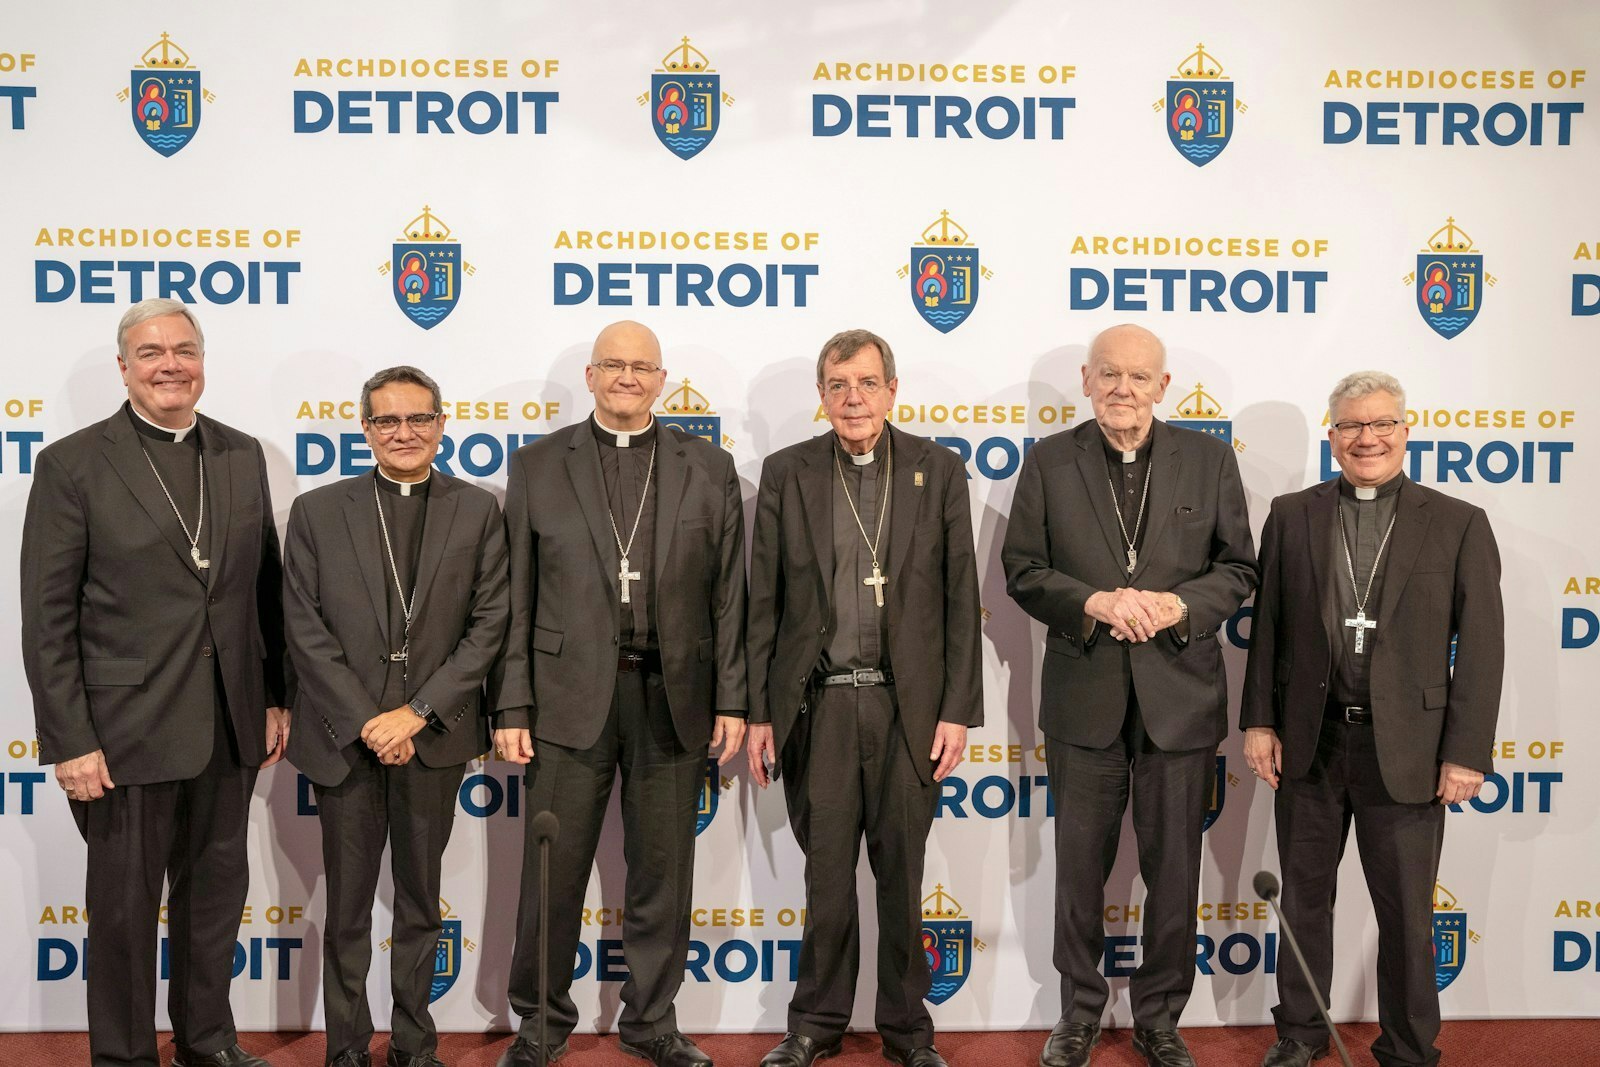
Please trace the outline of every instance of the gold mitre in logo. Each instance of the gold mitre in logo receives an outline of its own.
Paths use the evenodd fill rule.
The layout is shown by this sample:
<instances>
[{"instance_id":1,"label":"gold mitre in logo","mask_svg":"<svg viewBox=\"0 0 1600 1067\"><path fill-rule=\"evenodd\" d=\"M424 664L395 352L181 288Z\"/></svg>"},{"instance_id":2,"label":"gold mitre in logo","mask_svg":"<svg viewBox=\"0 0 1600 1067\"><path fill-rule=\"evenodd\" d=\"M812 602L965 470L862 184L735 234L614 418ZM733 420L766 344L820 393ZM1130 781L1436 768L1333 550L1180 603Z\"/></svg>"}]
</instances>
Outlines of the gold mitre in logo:
<instances>
[{"instance_id":1,"label":"gold mitre in logo","mask_svg":"<svg viewBox=\"0 0 1600 1067\"><path fill-rule=\"evenodd\" d=\"M708 399L697 390L691 388L689 379L685 378L679 388L666 396L661 405L661 413L671 416L696 416L717 414L711 409Z\"/></svg>"},{"instance_id":2,"label":"gold mitre in logo","mask_svg":"<svg viewBox=\"0 0 1600 1067\"><path fill-rule=\"evenodd\" d=\"M925 920L942 919L958 919L965 918L961 904L944 891L942 884L936 884L935 891L922 900L922 915Z\"/></svg>"},{"instance_id":3,"label":"gold mitre in logo","mask_svg":"<svg viewBox=\"0 0 1600 1067\"><path fill-rule=\"evenodd\" d=\"M969 243L970 237L964 229L950 218L948 210L942 210L939 218L933 221L921 234L922 243L927 246L956 247L963 246Z\"/></svg>"},{"instance_id":4,"label":"gold mitre in logo","mask_svg":"<svg viewBox=\"0 0 1600 1067\"><path fill-rule=\"evenodd\" d=\"M403 236L408 241L445 241L451 238L451 230L442 220L432 214L429 206L425 205L422 212L405 225Z\"/></svg>"},{"instance_id":5,"label":"gold mitre in logo","mask_svg":"<svg viewBox=\"0 0 1600 1067\"><path fill-rule=\"evenodd\" d=\"M1203 43L1197 45L1197 49L1178 64L1178 76L1185 79L1201 80L1220 79L1223 75L1223 67L1216 57L1206 52Z\"/></svg>"},{"instance_id":6,"label":"gold mitre in logo","mask_svg":"<svg viewBox=\"0 0 1600 1067\"><path fill-rule=\"evenodd\" d=\"M168 32L162 32L160 39L147 48L141 57L141 66L150 69L188 69L190 56L170 38Z\"/></svg>"},{"instance_id":7,"label":"gold mitre in logo","mask_svg":"<svg viewBox=\"0 0 1600 1067\"><path fill-rule=\"evenodd\" d=\"M1451 911L1460 910L1458 899L1447 889L1440 884L1436 882L1433 893L1433 909L1437 911Z\"/></svg>"},{"instance_id":8,"label":"gold mitre in logo","mask_svg":"<svg viewBox=\"0 0 1600 1067\"><path fill-rule=\"evenodd\" d=\"M1473 241L1467 233L1455 224L1453 217L1448 217L1446 224L1431 235L1424 251L1469 253L1474 251Z\"/></svg>"},{"instance_id":9,"label":"gold mitre in logo","mask_svg":"<svg viewBox=\"0 0 1600 1067\"><path fill-rule=\"evenodd\" d=\"M683 36L680 45L662 57L660 71L667 72L708 72L715 69L710 66L708 57L704 53L690 45L690 37Z\"/></svg>"},{"instance_id":10,"label":"gold mitre in logo","mask_svg":"<svg viewBox=\"0 0 1600 1067\"><path fill-rule=\"evenodd\" d=\"M1184 419L1217 419L1225 417L1220 403L1203 389L1203 383L1197 383L1194 391L1180 401L1176 409L1178 416Z\"/></svg>"}]
</instances>

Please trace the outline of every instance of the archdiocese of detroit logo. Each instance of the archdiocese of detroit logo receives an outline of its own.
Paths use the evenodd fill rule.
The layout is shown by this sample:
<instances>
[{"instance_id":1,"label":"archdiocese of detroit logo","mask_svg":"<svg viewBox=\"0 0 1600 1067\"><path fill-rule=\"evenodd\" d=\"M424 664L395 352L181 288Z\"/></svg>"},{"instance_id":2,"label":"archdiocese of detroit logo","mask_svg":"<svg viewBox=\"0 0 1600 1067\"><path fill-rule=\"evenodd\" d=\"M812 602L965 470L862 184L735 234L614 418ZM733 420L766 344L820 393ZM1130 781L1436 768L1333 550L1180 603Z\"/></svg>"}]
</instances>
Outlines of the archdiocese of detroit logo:
<instances>
[{"instance_id":1,"label":"archdiocese of detroit logo","mask_svg":"<svg viewBox=\"0 0 1600 1067\"><path fill-rule=\"evenodd\" d=\"M1464 967L1468 942L1477 942L1480 936L1468 929L1466 912L1460 909L1456 898L1440 884L1436 883L1433 896L1434 917L1433 926L1433 947L1437 990L1442 991L1454 981Z\"/></svg>"},{"instance_id":2,"label":"archdiocese of detroit logo","mask_svg":"<svg viewBox=\"0 0 1600 1067\"><path fill-rule=\"evenodd\" d=\"M1472 324L1482 306L1484 285L1494 286L1497 279L1484 271L1483 255L1473 248L1472 238L1456 225L1452 217L1429 238L1427 246L1417 257L1417 270L1403 279L1407 285L1415 284L1419 313L1431 328L1446 339L1452 339Z\"/></svg>"},{"instance_id":3,"label":"archdiocese of detroit logo","mask_svg":"<svg viewBox=\"0 0 1600 1067\"><path fill-rule=\"evenodd\" d=\"M1207 832L1216 821L1223 810L1229 778L1226 767L1226 757L1219 752L1216 756L1216 767L1201 833Z\"/></svg>"},{"instance_id":4,"label":"archdiocese of detroit logo","mask_svg":"<svg viewBox=\"0 0 1600 1067\"><path fill-rule=\"evenodd\" d=\"M921 931L922 947L931 977L931 988L925 1000L934 1005L943 1004L962 987L969 976L972 951L983 951L986 945L973 937L972 921L963 914L960 903L944 891L942 884L936 884L935 891L922 901L923 924Z\"/></svg>"},{"instance_id":5,"label":"archdiocese of detroit logo","mask_svg":"<svg viewBox=\"0 0 1600 1067\"><path fill-rule=\"evenodd\" d=\"M461 973L462 955L464 951L473 952L477 947L476 943L464 936L462 923L446 900L439 898L439 907L441 922L441 929L437 943L429 999L430 1003L438 1001L456 982ZM392 936L380 942L382 951L389 952L394 948Z\"/></svg>"},{"instance_id":6,"label":"archdiocese of detroit logo","mask_svg":"<svg viewBox=\"0 0 1600 1067\"><path fill-rule=\"evenodd\" d=\"M456 308L464 275L475 274L475 268L462 259L460 242L450 240L451 230L425 205L422 213L407 224L403 238L393 243L391 260L378 268L380 275L393 275L391 292L398 307L418 326L429 330L447 317Z\"/></svg>"},{"instance_id":7,"label":"archdiocese of detroit logo","mask_svg":"<svg viewBox=\"0 0 1600 1067\"><path fill-rule=\"evenodd\" d=\"M652 76L650 94L639 96L639 103L650 106L652 127L659 141L672 153L685 160L692 158L709 145L720 125L721 106L733 104L733 98L720 90L720 74L714 73L707 56L689 44L690 38L685 35L680 46L662 58L662 65Z\"/></svg>"},{"instance_id":8,"label":"archdiocese of detroit logo","mask_svg":"<svg viewBox=\"0 0 1600 1067\"><path fill-rule=\"evenodd\" d=\"M695 835L699 836L711 823L716 815L721 789L731 787L731 781L720 777L717 759L712 757L707 760L705 773L702 782L697 805Z\"/></svg>"},{"instance_id":9,"label":"archdiocese of detroit logo","mask_svg":"<svg viewBox=\"0 0 1600 1067\"><path fill-rule=\"evenodd\" d=\"M1248 110L1244 103L1235 100L1233 80L1223 80L1221 63L1200 46L1179 64L1178 77L1167 79L1165 98L1154 105L1155 110L1167 112L1167 133L1174 148L1187 160L1198 167L1211 162L1227 147L1233 132L1232 112Z\"/></svg>"},{"instance_id":10,"label":"archdiocese of detroit logo","mask_svg":"<svg viewBox=\"0 0 1600 1067\"><path fill-rule=\"evenodd\" d=\"M200 126L202 101L211 102L216 98L202 88L200 71L189 63L189 55L163 32L159 40L148 48L141 57L141 64L130 71L130 88L117 93L119 101L131 102L130 118L135 129L146 144L162 156L169 158L188 144Z\"/></svg>"},{"instance_id":11,"label":"archdiocese of detroit logo","mask_svg":"<svg viewBox=\"0 0 1600 1067\"><path fill-rule=\"evenodd\" d=\"M1180 401L1177 407L1177 417L1168 420L1168 425L1192 430L1214 436L1229 444L1237 451L1243 451L1244 444L1234 438L1232 421L1224 415L1221 404L1212 396L1204 391L1203 383L1197 383L1194 391Z\"/></svg>"},{"instance_id":12,"label":"archdiocese of detroit logo","mask_svg":"<svg viewBox=\"0 0 1600 1067\"><path fill-rule=\"evenodd\" d=\"M899 276L910 279L910 296L919 316L942 333L949 333L969 317L978 302L980 278L993 278L992 272L981 266L979 252L964 229L950 219L948 211L941 211L940 217L923 231L920 242L910 248L910 265L900 267Z\"/></svg>"},{"instance_id":13,"label":"archdiocese of detroit logo","mask_svg":"<svg viewBox=\"0 0 1600 1067\"><path fill-rule=\"evenodd\" d=\"M702 438L719 447L731 447L732 441L722 436L720 416L712 410L708 399L697 390L691 388L689 379L685 378L679 388L667 394L656 414L657 419L664 424Z\"/></svg>"}]
</instances>

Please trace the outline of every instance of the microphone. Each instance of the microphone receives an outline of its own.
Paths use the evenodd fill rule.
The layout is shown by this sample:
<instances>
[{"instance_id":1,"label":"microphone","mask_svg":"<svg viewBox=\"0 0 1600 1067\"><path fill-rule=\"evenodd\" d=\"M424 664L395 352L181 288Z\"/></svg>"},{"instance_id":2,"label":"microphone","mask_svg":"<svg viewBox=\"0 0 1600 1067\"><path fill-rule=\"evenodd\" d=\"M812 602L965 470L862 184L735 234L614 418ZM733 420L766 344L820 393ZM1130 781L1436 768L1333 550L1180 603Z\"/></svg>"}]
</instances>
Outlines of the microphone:
<instances>
[{"instance_id":1,"label":"microphone","mask_svg":"<svg viewBox=\"0 0 1600 1067\"><path fill-rule=\"evenodd\" d=\"M541 1067L547 1066L549 1051L547 1036L548 977L549 864L550 847L559 836L559 820L553 812L545 810L533 814L528 831L539 848L539 865L538 966L540 1006L539 1011L539 1060Z\"/></svg>"},{"instance_id":2,"label":"microphone","mask_svg":"<svg viewBox=\"0 0 1600 1067\"><path fill-rule=\"evenodd\" d=\"M1261 870L1254 876L1253 887L1258 897L1268 902L1277 918L1282 932L1292 951L1302 975L1315 1000L1322 1020L1329 1032L1344 1067L1353 1067L1347 1051L1329 1014L1327 1006L1289 925L1278 904L1280 889L1279 879L1269 871Z\"/></svg>"}]
</instances>

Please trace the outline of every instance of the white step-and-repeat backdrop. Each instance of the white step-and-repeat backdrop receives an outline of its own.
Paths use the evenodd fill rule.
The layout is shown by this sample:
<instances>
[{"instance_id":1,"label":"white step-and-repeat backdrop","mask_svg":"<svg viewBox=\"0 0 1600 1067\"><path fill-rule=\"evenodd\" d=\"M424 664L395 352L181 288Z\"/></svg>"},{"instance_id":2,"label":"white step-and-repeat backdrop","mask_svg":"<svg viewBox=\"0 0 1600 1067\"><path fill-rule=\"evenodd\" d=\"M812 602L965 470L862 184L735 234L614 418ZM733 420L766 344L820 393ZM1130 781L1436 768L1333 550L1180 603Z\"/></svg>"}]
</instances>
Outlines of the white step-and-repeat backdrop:
<instances>
[{"instance_id":1,"label":"white step-and-repeat backdrop","mask_svg":"<svg viewBox=\"0 0 1600 1067\"><path fill-rule=\"evenodd\" d=\"M369 467L353 407L363 377L400 361L425 367L445 386L450 422L439 466L500 491L511 449L588 414L582 374L590 337L609 320L640 318L662 337L670 377L663 409L732 451L751 498L764 455L822 429L811 374L817 348L836 329L865 325L887 336L900 358L899 424L959 451L969 471L983 587L987 720L943 794L927 869L928 942L952 946L932 997L941 1028L1048 1027L1060 1010L1051 953L1054 853L1035 697L1043 634L1007 599L998 555L1021 457L1036 440L1090 417L1077 372L1091 334L1120 320L1144 323L1167 340L1173 383L1158 411L1232 440L1258 525L1272 497L1331 476L1323 398L1345 371L1378 366L1409 388L1410 476L1486 508L1502 545L1509 653L1496 767L1480 798L1451 814L1436 899L1438 973L1446 1016L1583 1015L1600 1003L1599 661L1600 410L1592 367L1599 327L1600 11L1582 0L1538 5L1077 3L331 4L292 0L267 7L206 4L24 5L0 24L0 280L9 348L0 395L0 558L14 559L37 452L119 404L113 327L128 302L157 294L193 302L209 339L207 412L263 440L280 522L296 493ZM758 793L741 764L709 779L698 845L694 938L679 1014L685 1030L782 1030L804 922L801 863L778 792ZM0 992L0 1028L83 1027L83 849L49 769L38 767L17 644L15 571L1 625L0 841L12 873L0 886L11 977ZM318 1027L322 869L308 784L286 765L261 776L234 992L243 1028ZM1188 1023L1265 1021L1288 954L1250 879L1276 863L1270 796L1245 770L1236 736L1220 749ZM510 764L471 765L447 862L435 1014L447 1029L503 1028L521 838L520 776ZM618 1013L622 871L614 826L590 887L576 990L586 1021L609 1028ZM1375 929L1355 858L1343 871L1334 1008L1340 1018L1375 1017ZM1105 972L1123 978L1138 964L1142 890L1127 846L1107 888ZM1251 631L1248 605L1225 629L1227 669L1236 694ZM873 954L866 953L855 1022L870 1027ZM386 955L378 953L371 992L386 1018ZM1130 1019L1120 981L1110 1019Z\"/></svg>"}]
</instances>

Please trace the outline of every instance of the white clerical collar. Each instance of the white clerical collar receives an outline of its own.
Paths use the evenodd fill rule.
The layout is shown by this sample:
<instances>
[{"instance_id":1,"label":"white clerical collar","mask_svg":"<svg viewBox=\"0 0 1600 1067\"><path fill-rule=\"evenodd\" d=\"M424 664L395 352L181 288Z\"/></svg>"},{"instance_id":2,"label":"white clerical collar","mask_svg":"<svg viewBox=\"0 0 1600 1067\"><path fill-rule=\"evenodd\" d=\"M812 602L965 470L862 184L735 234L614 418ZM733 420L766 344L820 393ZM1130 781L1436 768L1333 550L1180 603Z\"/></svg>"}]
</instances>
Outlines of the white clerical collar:
<instances>
[{"instance_id":1,"label":"white clerical collar","mask_svg":"<svg viewBox=\"0 0 1600 1067\"><path fill-rule=\"evenodd\" d=\"M173 442L182 442L197 425L197 417L192 416L189 425L180 429L174 429L158 424L146 417L130 401L129 406L130 411L143 422L165 434L171 434Z\"/></svg>"},{"instance_id":2,"label":"white clerical collar","mask_svg":"<svg viewBox=\"0 0 1600 1067\"><path fill-rule=\"evenodd\" d=\"M1376 499L1378 492L1377 487L1361 486L1352 486L1355 498L1359 501L1368 501Z\"/></svg>"},{"instance_id":3,"label":"white clerical collar","mask_svg":"<svg viewBox=\"0 0 1600 1067\"><path fill-rule=\"evenodd\" d=\"M1138 455L1137 449L1132 451L1123 451L1120 453L1121 457L1122 464L1132 464L1137 461Z\"/></svg>"},{"instance_id":4,"label":"white clerical collar","mask_svg":"<svg viewBox=\"0 0 1600 1067\"><path fill-rule=\"evenodd\" d=\"M653 414L645 427L638 430L630 431L619 431L608 426L601 420L596 412L593 417L596 425L609 434L613 435L616 439L614 443L615 447L622 448L630 447L632 438L641 437L650 432L653 426Z\"/></svg>"},{"instance_id":5,"label":"white clerical collar","mask_svg":"<svg viewBox=\"0 0 1600 1067\"><path fill-rule=\"evenodd\" d=\"M859 455L850 453L846 453L852 464L858 466L864 466L869 465L875 462L876 458L875 450L869 450L867 453Z\"/></svg>"},{"instance_id":6,"label":"white clerical collar","mask_svg":"<svg viewBox=\"0 0 1600 1067\"><path fill-rule=\"evenodd\" d=\"M427 474L421 479L414 482L404 482L393 478L384 473L381 468L377 468L377 475L395 488L400 496L411 496L413 491L425 486L431 477L432 468L430 467Z\"/></svg>"}]
</instances>

